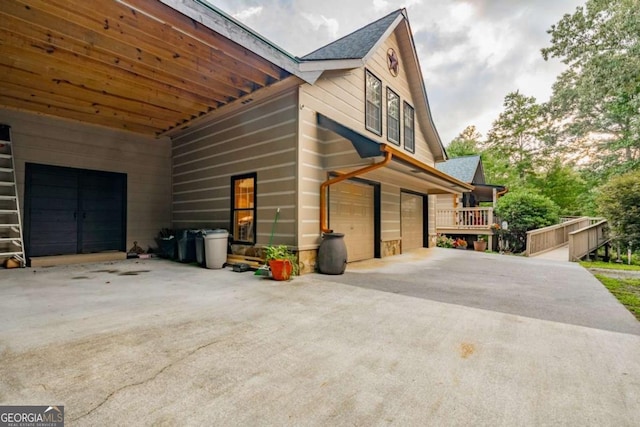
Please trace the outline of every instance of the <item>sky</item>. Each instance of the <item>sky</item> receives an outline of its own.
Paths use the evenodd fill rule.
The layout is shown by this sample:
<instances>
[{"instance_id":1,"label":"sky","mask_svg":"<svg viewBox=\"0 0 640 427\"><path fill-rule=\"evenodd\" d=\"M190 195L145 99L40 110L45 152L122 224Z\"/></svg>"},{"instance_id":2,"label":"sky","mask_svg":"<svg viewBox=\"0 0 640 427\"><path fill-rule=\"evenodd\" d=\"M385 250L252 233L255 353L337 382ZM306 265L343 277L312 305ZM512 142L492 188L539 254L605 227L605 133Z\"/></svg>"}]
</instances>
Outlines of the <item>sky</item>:
<instances>
[{"instance_id":1,"label":"sky","mask_svg":"<svg viewBox=\"0 0 640 427\"><path fill-rule=\"evenodd\" d=\"M567 13L572 13L584 0L291 0L207 0L212 4L238 20L293 55L302 56L360 28L402 7L407 9L434 122L445 146L468 125L475 125L484 136L503 109L503 100L508 93L518 90L526 96L534 96L540 103L549 99L556 76L565 68L558 60L543 61L540 49L549 45L551 36L546 31Z\"/></svg>"}]
</instances>

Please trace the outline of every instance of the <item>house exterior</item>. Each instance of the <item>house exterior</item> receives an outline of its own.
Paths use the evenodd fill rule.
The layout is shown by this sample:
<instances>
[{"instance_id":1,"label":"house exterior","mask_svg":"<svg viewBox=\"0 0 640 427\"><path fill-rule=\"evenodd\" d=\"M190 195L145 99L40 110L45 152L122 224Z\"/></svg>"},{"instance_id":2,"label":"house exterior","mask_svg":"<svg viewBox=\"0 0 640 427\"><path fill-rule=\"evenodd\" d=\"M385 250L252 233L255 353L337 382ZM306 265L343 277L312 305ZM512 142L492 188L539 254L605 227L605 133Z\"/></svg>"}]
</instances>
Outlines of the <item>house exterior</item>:
<instances>
[{"instance_id":1,"label":"house exterior","mask_svg":"<svg viewBox=\"0 0 640 427\"><path fill-rule=\"evenodd\" d=\"M312 271L323 232L344 232L350 261L392 255L433 244L436 233L436 194L460 195L474 187L435 168L447 156L434 126L406 11L398 10L302 58L293 57L217 9L199 2L182 0L107 2L91 5L71 0L48 2L26 0L27 8L11 0L6 3L7 27L1 70L0 123L11 126L27 257L125 250L136 241L143 249L153 245L159 229L225 228L231 231L234 250L241 253L268 244L273 229L273 243L286 244L298 251L302 272Z\"/></svg>"},{"instance_id":2,"label":"house exterior","mask_svg":"<svg viewBox=\"0 0 640 427\"><path fill-rule=\"evenodd\" d=\"M436 227L438 234L444 234L459 237L463 237L474 240L480 235L487 235L489 239L489 248L494 247L493 231L490 226L499 222L494 215L494 210L497 200L509 190L505 186L486 183L482 160L480 155L474 155L450 159L445 162L439 163L436 167L441 171L462 181L473 185L473 190L460 195L450 194L444 194L436 196Z\"/></svg>"}]
</instances>

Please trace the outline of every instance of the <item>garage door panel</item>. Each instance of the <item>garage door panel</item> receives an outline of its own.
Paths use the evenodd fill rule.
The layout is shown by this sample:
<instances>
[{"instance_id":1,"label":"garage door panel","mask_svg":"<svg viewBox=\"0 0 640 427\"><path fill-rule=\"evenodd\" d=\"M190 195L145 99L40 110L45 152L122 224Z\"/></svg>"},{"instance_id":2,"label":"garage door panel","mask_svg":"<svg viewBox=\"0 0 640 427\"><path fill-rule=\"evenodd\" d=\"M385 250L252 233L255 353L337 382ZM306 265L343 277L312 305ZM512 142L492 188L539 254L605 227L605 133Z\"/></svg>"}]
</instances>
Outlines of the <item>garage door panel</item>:
<instances>
[{"instance_id":1,"label":"garage door panel","mask_svg":"<svg viewBox=\"0 0 640 427\"><path fill-rule=\"evenodd\" d=\"M423 239L424 235L424 223L423 200L423 196L402 192L401 195L401 223L402 245L402 251L404 252L423 247L424 243Z\"/></svg>"},{"instance_id":2,"label":"garage door panel","mask_svg":"<svg viewBox=\"0 0 640 427\"><path fill-rule=\"evenodd\" d=\"M375 232L374 215L374 188L369 185L350 182L341 182L330 187L330 227L336 232L345 234L345 242L347 249L349 262L373 258L375 254L374 237Z\"/></svg>"}]
</instances>

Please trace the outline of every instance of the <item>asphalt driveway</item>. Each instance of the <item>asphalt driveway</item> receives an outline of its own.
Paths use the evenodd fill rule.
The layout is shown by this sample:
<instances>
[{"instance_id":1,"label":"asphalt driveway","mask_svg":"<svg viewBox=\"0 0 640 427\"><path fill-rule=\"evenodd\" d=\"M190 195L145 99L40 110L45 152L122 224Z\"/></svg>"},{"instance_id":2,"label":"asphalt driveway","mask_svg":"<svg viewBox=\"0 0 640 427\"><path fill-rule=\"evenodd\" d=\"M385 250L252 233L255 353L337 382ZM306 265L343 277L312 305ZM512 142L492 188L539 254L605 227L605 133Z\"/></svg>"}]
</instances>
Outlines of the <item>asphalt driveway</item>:
<instances>
[{"instance_id":1,"label":"asphalt driveway","mask_svg":"<svg viewBox=\"0 0 640 427\"><path fill-rule=\"evenodd\" d=\"M0 404L64 405L67 425L470 425L638 425L640 419L640 325L590 274L577 265L436 249L351 266L344 276L307 275L286 283L271 282L249 274L207 270L160 260L149 260L0 272Z\"/></svg>"}]
</instances>

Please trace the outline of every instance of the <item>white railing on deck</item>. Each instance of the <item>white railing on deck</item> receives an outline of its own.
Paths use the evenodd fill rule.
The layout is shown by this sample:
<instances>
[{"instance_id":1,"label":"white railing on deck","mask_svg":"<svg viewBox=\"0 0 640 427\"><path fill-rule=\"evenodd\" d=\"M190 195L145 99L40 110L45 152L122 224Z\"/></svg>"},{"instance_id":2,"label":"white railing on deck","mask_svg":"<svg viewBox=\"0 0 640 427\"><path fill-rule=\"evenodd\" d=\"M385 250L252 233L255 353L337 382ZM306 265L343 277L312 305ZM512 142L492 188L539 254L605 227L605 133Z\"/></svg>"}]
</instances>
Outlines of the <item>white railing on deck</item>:
<instances>
[{"instance_id":1,"label":"white railing on deck","mask_svg":"<svg viewBox=\"0 0 640 427\"><path fill-rule=\"evenodd\" d=\"M436 209L436 228L463 229L488 229L492 225L494 220L493 215L493 208L477 207L472 208L462 208L440 209Z\"/></svg>"},{"instance_id":2,"label":"white railing on deck","mask_svg":"<svg viewBox=\"0 0 640 427\"><path fill-rule=\"evenodd\" d=\"M598 218L597 221L593 221L587 226L578 230L574 231L569 234L569 261L578 261L588 254L596 250L609 241L608 224L606 219Z\"/></svg>"},{"instance_id":3,"label":"white railing on deck","mask_svg":"<svg viewBox=\"0 0 640 427\"><path fill-rule=\"evenodd\" d=\"M578 218L567 220L559 224L529 231L527 233L526 256L533 256L563 246L569 242L569 234L575 231L589 226L601 220L601 218L580 217Z\"/></svg>"}]
</instances>

